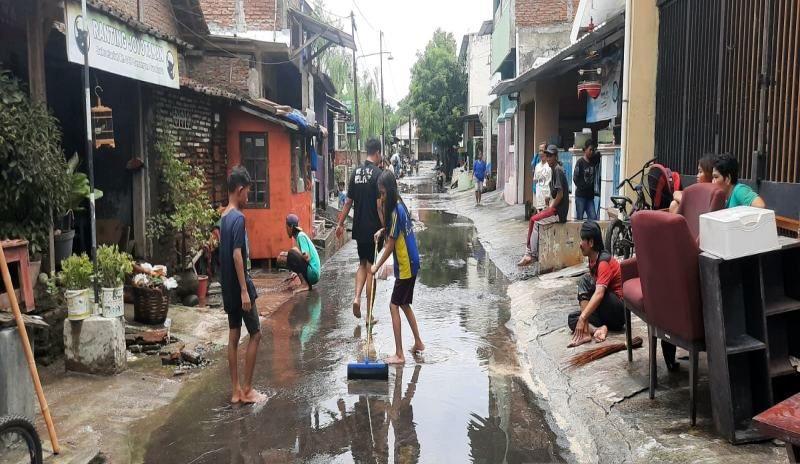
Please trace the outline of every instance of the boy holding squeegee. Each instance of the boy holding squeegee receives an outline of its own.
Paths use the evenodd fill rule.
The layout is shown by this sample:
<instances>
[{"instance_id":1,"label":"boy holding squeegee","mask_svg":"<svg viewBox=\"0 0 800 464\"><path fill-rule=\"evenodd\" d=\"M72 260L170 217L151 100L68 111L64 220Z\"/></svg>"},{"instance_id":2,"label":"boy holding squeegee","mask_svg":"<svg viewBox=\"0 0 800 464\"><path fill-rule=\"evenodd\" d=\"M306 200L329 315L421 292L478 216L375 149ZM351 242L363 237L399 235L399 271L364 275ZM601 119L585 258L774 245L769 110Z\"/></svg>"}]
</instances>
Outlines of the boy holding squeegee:
<instances>
[{"instance_id":1,"label":"boy holding squeegee","mask_svg":"<svg viewBox=\"0 0 800 464\"><path fill-rule=\"evenodd\" d=\"M402 346L400 308L402 308L414 336L415 342L411 350L414 354L423 351L425 346L420 337L416 319L412 307L414 287L420 263L419 256L410 213L400 197L395 176L390 171L384 171L378 178L379 195L382 200L386 222L386 227L375 234L376 243L386 234L385 245L375 263L370 269L371 276L377 273L390 255L394 253L394 272L396 278L390 304L391 317L396 349L395 354L385 360L387 364L405 364L405 359Z\"/></svg>"}]
</instances>

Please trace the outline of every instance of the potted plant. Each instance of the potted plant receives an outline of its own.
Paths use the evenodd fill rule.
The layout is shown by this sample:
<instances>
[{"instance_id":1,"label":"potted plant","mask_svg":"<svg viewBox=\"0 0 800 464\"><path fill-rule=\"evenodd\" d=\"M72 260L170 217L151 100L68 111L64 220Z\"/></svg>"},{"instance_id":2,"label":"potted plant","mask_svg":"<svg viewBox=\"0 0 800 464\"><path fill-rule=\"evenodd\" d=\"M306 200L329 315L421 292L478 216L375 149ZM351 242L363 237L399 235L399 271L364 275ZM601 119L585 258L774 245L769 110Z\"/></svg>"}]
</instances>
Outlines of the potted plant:
<instances>
[{"instance_id":1,"label":"potted plant","mask_svg":"<svg viewBox=\"0 0 800 464\"><path fill-rule=\"evenodd\" d=\"M92 309L90 299L90 288L94 271L92 262L84 252L83 254L70 256L61 262L62 269L59 275L59 279L65 290L64 296L67 302L68 314L68 320L82 320L88 318L92 313Z\"/></svg>"},{"instance_id":2,"label":"potted plant","mask_svg":"<svg viewBox=\"0 0 800 464\"><path fill-rule=\"evenodd\" d=\"M77 153L68 161L66 169L66 174L69 184L69 190L65 207L66 213L62 220L61 228L55 231L55 243L54 241L56 262L60 262L64 259L72 254L72 247L75 234L74 225L74 213L83 211L83 201L90 199L91 190L89 180L86 174L76 170L79 164L79 159ZM103 196L103 192L95 188L95 201Z\"/></svg>"},{"instance_id":3,"label":"potted plant","mask_svg":"<svg viewBox=\"0 0 800 464\"><path fill-rule=\"evenodd\" d=\"M109 318L121 317L124 313L124 308L123 285L125 277L133 271L133 262L132 257L128 254L119 250L117 245L102 245L97 250L97 270L96 274L101 290L101 300L102 316Z\"/></svg>"},{"instance_id":4,"label":"potted plant","mask_svg":"<svg viewBox=\"0 0 800 464\"><path fill-rule=\"evenodd\" d=\"M30 267L27 271L36 279L41 263L41 254L47 247L53 217L63 215L69 190L67 177L63 175L68 166L61 147L61 133L57 119L50 113L46 105L31 100L23 86L6 71L0 69L0 178L3 182L0 194L0 239L26 239L29 243Z\"/></svg>"}]
</instances>

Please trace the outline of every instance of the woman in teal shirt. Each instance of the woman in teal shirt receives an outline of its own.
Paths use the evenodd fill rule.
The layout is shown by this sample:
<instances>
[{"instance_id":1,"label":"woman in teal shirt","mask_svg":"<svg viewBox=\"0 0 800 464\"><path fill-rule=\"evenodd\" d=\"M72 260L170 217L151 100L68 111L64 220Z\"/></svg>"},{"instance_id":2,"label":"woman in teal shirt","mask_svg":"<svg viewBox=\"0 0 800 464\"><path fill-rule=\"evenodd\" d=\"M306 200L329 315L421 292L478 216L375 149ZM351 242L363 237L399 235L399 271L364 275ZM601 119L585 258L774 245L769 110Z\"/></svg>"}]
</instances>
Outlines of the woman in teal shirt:
<instances>
[{"instance_id":1,"label":"woman in teal shirt","mask_svg":"<svg viewBox=\"0 0 800 464\"><path fill-rule=\"evenodd\" d=\"M721 154L715 159L712 177L712 182L722 187L726 194L726 208L730 208L740 206L750 206L765 209L766 205L762 198L749 186L738 182L739 168L738 162L735 157L729 154Z\"/></svg>"}]
</instances>

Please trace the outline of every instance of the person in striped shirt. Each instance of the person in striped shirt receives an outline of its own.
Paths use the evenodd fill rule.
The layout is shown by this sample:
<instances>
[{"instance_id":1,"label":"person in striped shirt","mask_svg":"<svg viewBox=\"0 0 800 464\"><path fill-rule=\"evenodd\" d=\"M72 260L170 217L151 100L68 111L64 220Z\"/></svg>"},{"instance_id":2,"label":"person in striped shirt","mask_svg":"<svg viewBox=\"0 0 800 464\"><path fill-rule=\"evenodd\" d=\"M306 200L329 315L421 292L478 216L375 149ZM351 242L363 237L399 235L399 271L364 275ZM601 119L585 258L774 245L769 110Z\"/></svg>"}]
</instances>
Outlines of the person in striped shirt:
<instances>
[{"instance_id":1,"label":"person in striped shirt","mask_svg":"<svg viewBox=\"0 0 800 464\"><path fill-rule=\"evenodd\" d=\"M390 307L395 344L395 354L385 360L389 364L405 364L405 359L402 345L400 311L401 307L413 333L415 342L411 350L412 354L423 351L425 346L421 339L416 319L412 307L414 287L420 263L412 221L408 209L401 199L394 174L385 170L378 179L379 196L384 207L385 228L375 233L375 239L378 243L382 237L386 236L385 244L380 256L370 270L375 275L392 253L394 254L394 267L395 281L390 303Z\"/></svg>"}]
</instances>

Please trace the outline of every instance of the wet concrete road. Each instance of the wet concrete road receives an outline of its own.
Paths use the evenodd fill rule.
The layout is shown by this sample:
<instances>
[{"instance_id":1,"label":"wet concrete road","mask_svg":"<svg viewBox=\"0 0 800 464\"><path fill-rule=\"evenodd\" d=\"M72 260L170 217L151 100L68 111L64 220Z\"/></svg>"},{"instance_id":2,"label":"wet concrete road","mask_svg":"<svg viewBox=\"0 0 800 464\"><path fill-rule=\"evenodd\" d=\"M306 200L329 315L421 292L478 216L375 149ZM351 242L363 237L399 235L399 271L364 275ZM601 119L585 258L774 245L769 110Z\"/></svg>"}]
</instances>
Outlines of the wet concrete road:
<instances>
[{"instance_id":1,"label":"wet concrete road","mask_svg":"<svg viewBox=\"0 0 800 464\"><path fill-rule=\"evenodd\" d=\"M355 243L350 243L325 265L322 282L313 293L297 295L262 325L263 336L255 376L255 385L270 395L268 403L257 406L229 406L230 391L226 361L222 357L197 380L185 388L178 400L157 419L137 424L132 459L155 463L345 462L508 463L564 461L568 457L548 425L535 397L520 378L514 343L505 325L509 315L505 280L483 253L470 222L435 209L437 199L427 180L412 179L404 195L415 217L422 263L415 293L415 310L427 351L416 359L408 354L406 367L391 368L389 382L346 382L346 363L359 359L366 331L358 325L350 310L354 271L357 261ZM392 280L379 282L375 312L380 321L374 332L379 353L386 357L393 349L388 304ZM410 347L413 339L404 319L403 326L404 346Z\"/></svg>"}]
</instances>

